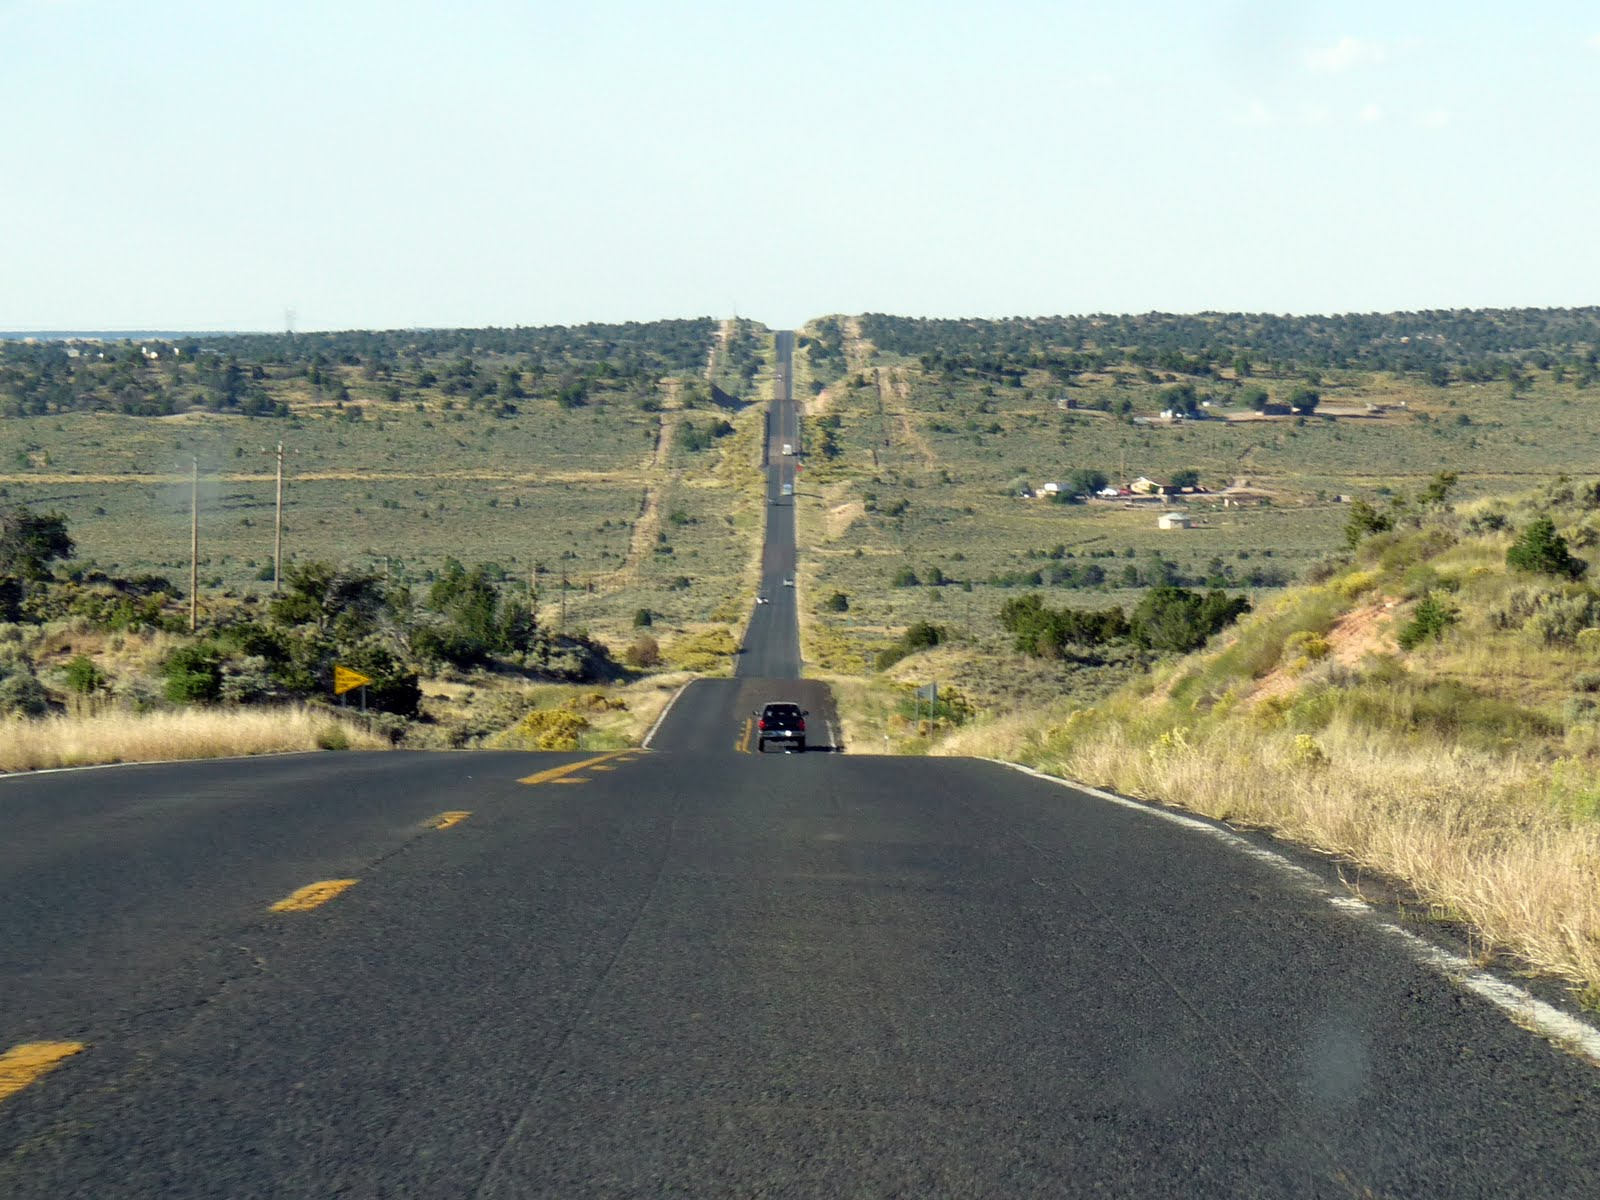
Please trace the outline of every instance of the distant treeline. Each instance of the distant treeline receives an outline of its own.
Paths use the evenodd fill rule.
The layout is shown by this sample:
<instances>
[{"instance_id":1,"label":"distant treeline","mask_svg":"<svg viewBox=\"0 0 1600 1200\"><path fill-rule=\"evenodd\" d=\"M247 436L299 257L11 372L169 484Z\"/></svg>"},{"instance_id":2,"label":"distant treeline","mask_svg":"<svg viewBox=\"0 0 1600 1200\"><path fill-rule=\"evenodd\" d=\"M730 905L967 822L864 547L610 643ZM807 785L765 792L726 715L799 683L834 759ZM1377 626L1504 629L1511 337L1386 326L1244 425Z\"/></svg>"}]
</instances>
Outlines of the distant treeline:
<instances>
[{"instance_id":1,"label":"distant treeline","mask_svg":"<svg viewBox=\"0 0 1600 1200\"><path fill-rule=\"evenodd\" d=\"M1585 386L1600 376L1600 306L1571 309L1430 310L1415 312L1296 317L1267 314L1149 314L995 319L916 319L872 313L862 318L863 335L883 352L919 358L930 369L960 369L995 382L1018 382L1026 370L1047 370L1066 383L1078 374L1126 365L1175 374L1247 377L1255 373L1298 374L1323 368L1422 373L1442 386L1453 378L1477 381L1505 377L1507 367L1567 371Z\"/></svg>"},{"instance_id":2,"label":"distant treeline","mask_svg":"<svg viewBox=\"0 0 1600 1200\"><path fill-rule=\"evenodd\" d=\"M662 378L698 376L707 368L719 323L702 319L564 327L208 335L174 340L0 342L0 416L32 416L73 411L107 411L156 416L197 408L256 416L287 415L291 398L401 402L460 397L469 404L510 417L524 398L549 398L570 409L606 392L647 405ZM741 322L723 356L735 380L755 374L757 327Z\"/></svg>"}]
</instances>

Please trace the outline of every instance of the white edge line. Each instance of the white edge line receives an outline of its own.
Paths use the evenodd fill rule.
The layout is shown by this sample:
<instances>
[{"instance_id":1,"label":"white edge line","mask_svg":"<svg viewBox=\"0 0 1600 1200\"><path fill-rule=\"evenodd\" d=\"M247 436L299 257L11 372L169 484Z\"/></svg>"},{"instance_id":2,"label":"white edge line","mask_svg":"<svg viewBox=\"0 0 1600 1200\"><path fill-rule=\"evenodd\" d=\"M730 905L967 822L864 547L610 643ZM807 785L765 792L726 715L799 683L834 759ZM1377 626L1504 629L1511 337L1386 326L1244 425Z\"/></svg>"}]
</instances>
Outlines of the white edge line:
<instances>
[{"instance_id":1,"label":"white edge line","mask_svg":"<svg viewBox=\"0 0 1600 1200\"><path fill-rule=\"evenodd\" d=\"M695 680L691 680L682 684L667 703L641 742L640 748L649 750L651 741L657 733L675 704L685 691Z\"/></svg>"},{"instance_id":2,"label":"white edge line","mask_svg":"<svg viewBox=\"0 0 1600 1200\"><path fill-rule=\"evenodd\" d=\"M1551 1040L1594 1066L1600 1066L1600 1029L1541 1000L1520 987L1479 968L1467 958L1444 949L1412 932L1387 921L1377 920L1377 911L1364 900L1332 892L1317 874L1226 829L1195 818L1016 764L990 758L984 760L1166 821L1208 834L1310 887L1338 911L1357 920L1372 921L1376 928L1399 941L1417 962L1497 1007L1519 1026Z\"/></svg>"}]
</instances>

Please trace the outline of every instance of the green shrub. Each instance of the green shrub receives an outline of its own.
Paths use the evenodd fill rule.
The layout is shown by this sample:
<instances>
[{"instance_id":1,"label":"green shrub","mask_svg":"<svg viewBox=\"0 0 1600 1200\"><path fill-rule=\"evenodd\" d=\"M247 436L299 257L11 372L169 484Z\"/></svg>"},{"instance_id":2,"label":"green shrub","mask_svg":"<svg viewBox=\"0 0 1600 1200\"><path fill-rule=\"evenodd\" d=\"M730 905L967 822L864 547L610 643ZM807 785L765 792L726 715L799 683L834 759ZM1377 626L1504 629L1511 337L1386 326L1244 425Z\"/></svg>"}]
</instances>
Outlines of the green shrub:
<instances>
[{"instance_id":1,"label":"green shrub","mask_svg":"<svg viewBox=\"0 0 1600 1200\"><path fill-rule=\"evenodd\" d=\"M203 703L219 699L221 687L221 656L216 647L203 643L178 647L169 654L163 669L165 696L172 703Z\"/></svg>"},{"instance_id":2,"label":"green shrub","mask_svg":"<svg viewBox=\"0 0 1600 1200\"><path fill-rule=\"evenodd\" d=\"M998 613L1001 625L1013 634L1017 651L1036 657L1061 658L1070 646L1093 647L1130 638L1130 625L1122 609L1116 606L1098 610L1066 608L1057 611L1044 605L1038 592L1006 600Z\"/></svg>"},{"instance_id":3,"label":"green shrub","mask_svg":"<svg viewBox=\"0 0 1600 1200\"><path fill-rule=\"evenodd\" d=\"M42 716L50 710L48 694L28 663L0 663L0 716L22 716L29 717Z\"/></svg>"},{"instance_id":4,"label":"green shrub","mask_svg":"<svg viewBox=\"0 0 1600 1200\"><path fill-rule=\"evenodd\" d=\"M1509 592L1502 603L1490 607L1487 614L1490 625L1495 629L1513 631L1523 629L1545 600L1556 593L1547 588L1535 586L1516 587Z\"/></svg>"},{"instance_id":5,"label":"green shrub","mask_svg":"<svg viewBox=\"0 0 1600 1200\"><path fill-rule=\"evenodd\" d=\"M1214 634L1251 610L1250 602L1242 596L1230 598L1220 591L1212 591L1203 596L1178 587L1164 586L1150 590L1128 617L1133 640L1145 649L1186 653L1199 648Z\"/></svg>"},{"instance_id":6,"label":"green shrub","mask_svg":"<svg viewBox=\"0 0 1600 1200\"><path fill-rule=\"evenodd\" d=\"M1547 594L1541 598L1535 610L1528 618L1525 627L1529 633L1547 645L1576 645L1579 634L1585 630L1595 627L1600 616L1600 600L1591 589L1584 588L1573 592Z\"/></svg>"},{"instance_id":7,"label":"green shrub","mask_svg":"<svg viewBox=\"0 0 1600 1200\"><path fill-rule=\"evenodd\" d=\"M1566 542L1556 531L1553 521L1547 517L1538 517L1528 526L1507 551L1506 562L1509 567L1526 572L1552 574L1568 578L1575 578L1583 573L1587 564L1571 555Z\"/></svg>"},{"instance_id":8,"label":"green shrub","mask_svg":"<svg viewBox=\"0 0 1600 1200\"><path fill-rule=\"evenodd\" d=\"M348 750L350 745L348 730L341 724L334 723L322 727L317 733L315 738L316 744L319 749L331 751L339 751Z\"/></svg>"},{"instance_id":9,"label":"green shrub","mask_svg":"<svg viewBox=\"0 0 1600 1200\"><path fill-rule=\"evenodd\" d=\"M64 670L65 681L70 690L80 695L89 695L104 688L106 678L89 657L80 654L68 662Z\"/></svg>"},{"instance_id":10,"label":"green shrub","mask_svg":"<svg viewBox=\"0 0 1600 1200\"><path fill-rule=\"evenodd\" d=\"M268 660L261 656L250 656L224 663L222 669L223 675L220 688L220 697L226 704L246 704L255 703L279 696L281 692L272 679Z\"/></svg>"},{"instance_id":11,"label":"green shrub","mask_svg":"<svg viewBox=\"0 0 1600 1200\"><path fill-rule=\"evenodd\" d=\"M1393 528L1393 518L1389 515L1378 512L1371 504L1362 500L1354 500L1351 505L1350 515L1344 529L1345 543L1352 549L1357 548L1364 539L1374 534L1388 531Z\"/></svg>"},{"instance_id":12,"label":"green shrub","mask_svg":"<svg viewBox=\"0 0 1600 1200\"><path fill-rule=\"evenodd\" d=\"M946 630L942 627L926 622L918 622L908 627L896 644L879 652L874 660L877 670L886 670L910 654L939 645L946 639Z\"/></svg>"},{"instance_id":13,"label":"green shrub","mask_svg":"<svg viewBox=\"0 0 1600 1200\"><path fill-rule=\"evenodd\" d=\"M1460 611L1439 593L1435 592L1424 597L1418 604L1411 620L1398 631L1397 640L1402 649L1410 650L1427 641L1440 639L1447 629L1459 621Z\"/></svg>"}]
</instances>

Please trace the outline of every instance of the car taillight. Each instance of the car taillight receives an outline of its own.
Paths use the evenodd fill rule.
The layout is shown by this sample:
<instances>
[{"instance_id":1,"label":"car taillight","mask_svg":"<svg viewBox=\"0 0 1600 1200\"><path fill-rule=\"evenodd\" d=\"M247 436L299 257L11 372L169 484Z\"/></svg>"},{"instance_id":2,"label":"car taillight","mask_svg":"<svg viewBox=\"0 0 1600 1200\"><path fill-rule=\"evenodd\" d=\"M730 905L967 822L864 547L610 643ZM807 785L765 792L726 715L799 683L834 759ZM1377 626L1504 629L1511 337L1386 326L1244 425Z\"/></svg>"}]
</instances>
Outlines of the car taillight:
<instances>
[{"instance_id":1,"label":"car taillight","mask_svg":"<svg viewBox=\"0 0 1600 1200\"><path fill-rule=\"evenodd\" d=\"M805 731L806 726L803 719L799 719L797 722L797 727L798 731Z\"/></svg>"},{"instance_id":2,"label":"car taillight","mask_svg":"<svg viewBox=\"0 0 1600 1200\"><path fill-rule=\"evenodd\" d=\"M757 726L762 730L767 730L767 723L765 718L761 718Z\"/></svg>"}]
</instances>

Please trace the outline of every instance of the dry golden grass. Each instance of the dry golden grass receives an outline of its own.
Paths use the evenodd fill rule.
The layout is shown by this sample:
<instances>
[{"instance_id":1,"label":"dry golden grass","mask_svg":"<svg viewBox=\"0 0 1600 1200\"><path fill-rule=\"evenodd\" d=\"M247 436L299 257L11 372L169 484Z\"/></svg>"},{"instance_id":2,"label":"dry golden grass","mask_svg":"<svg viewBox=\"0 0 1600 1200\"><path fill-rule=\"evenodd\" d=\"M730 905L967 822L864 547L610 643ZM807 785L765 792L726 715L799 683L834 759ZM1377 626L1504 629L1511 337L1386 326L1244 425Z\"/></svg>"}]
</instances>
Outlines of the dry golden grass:
<instances>
[{"instance_id":1,"label":"dry golden grass","mask_svg":"<svg viewBox=\"0 0 1600 1200\"><path fill-rule=\"evenodd\" d=\"M930 752L940 756L970 756L1000 759L1006 761L1036 763L1043 751L1050 726L1034 711L1012 711L985 722L960 727L944 738Z\"/></svg>"},{"instance_id":2,"label":"dry golden grass","mask_svg":"<svg viewBox=\"0 0 1600 1200\"><path fill-rule=\"evenodd\" d=\"M54 717L36 720L11 720L0 723L0 771L19 771L110 763L169 761L329 749L388 749L390 741L351 722L321 711L297 708L264 710L195 710L137 715L111 714L80 718Z\"/></svg>"},{"instance_id":3,"label":"dry golden grass","mask_svg":"<svg viewBox=\"0 0 1600 1200\"><path fill-rule=\"evenodd\" d=\"M908 741L904 731L895 729L895 712L899 698L899 692L884 678L813 671L806 676L829 684L840 725L840 737L848 749L861 754L905 753Z\"/></svg>"}]
</instances>

